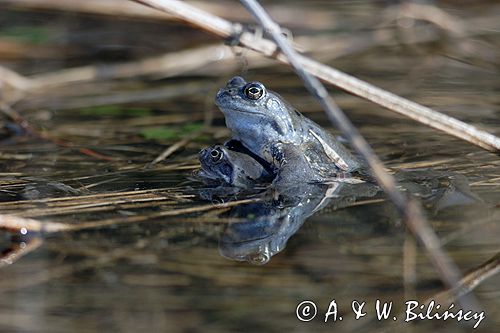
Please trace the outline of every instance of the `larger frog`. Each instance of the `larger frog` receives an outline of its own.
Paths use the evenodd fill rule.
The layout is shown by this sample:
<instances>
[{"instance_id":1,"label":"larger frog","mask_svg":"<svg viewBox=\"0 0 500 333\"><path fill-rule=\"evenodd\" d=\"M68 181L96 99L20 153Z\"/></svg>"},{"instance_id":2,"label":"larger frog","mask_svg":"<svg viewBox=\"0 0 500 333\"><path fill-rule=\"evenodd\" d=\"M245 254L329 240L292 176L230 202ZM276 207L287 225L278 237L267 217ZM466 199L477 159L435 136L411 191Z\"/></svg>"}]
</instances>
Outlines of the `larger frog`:
<instances>
[{"instance_id":1,"label":"larger frog","mask_svg":"<svg viewBox=\"0 0 500 333\"><path fill-rule=\"evenodd\" d=\"M228 81L227 85L218 92L216 98L216 103L225 116L227 127L232 131L233 139L238 140L252 152L265 160L273 166L278 171L285 162L294 164L294 161L286 161L286 151L293 147L292 151L299 151L309 164L314 174L318 180L327 179L359 169L361 165L352 154L328 132L296 110L276 93L268 89L260 82L247 82L242 78L237 76Z\"/></svg>"}]
</instances>

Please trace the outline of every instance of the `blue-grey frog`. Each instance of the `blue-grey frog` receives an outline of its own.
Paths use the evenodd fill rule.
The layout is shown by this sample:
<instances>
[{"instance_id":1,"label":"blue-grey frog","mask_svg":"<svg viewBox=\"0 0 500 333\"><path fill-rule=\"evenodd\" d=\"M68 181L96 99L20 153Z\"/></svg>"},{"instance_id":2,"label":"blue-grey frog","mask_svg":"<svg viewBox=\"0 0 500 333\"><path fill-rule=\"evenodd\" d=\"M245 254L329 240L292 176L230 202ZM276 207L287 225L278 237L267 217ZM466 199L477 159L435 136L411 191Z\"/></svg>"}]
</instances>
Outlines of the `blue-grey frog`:
<instances>
[{"instance_id":1,"label":"blue-grey frog","mask_svg":"<svg viewBox=\"0 0 500 333\"><path fill-rule=\"evenodd\" d=\"M267 167L245 151L239 151L239 147L227 143L226 146L220 145L215 145L201 150L199 154L199 159L201 166L199 174L205 180L218 182L224 185L232 186L240 188L250 188L259 183L268 182L273 179L273 175L269 172Z\"/></svg>"},{"instance_id":2,"label":"blue-grey frog","mask_svg":"<svg viewBox=\"0 0 500 333\"><path fill-rule=\"evenodd\" d=\"M232 132L232 139L239 141L252 152L271 164L275 170L280 170L284 163L294 164L294 160L286 159L287 155L305 158L315 176L318 180L335 178L337 174L343 174L360 169L360 163L349 151L328 132L311 120L301 114L276 93L267 89L261 82L247 82L242 78L237 76L228 81L227 85L218 92L216 98L216 104L224 114L227 126Z\"/></svg>"}]
</instances>

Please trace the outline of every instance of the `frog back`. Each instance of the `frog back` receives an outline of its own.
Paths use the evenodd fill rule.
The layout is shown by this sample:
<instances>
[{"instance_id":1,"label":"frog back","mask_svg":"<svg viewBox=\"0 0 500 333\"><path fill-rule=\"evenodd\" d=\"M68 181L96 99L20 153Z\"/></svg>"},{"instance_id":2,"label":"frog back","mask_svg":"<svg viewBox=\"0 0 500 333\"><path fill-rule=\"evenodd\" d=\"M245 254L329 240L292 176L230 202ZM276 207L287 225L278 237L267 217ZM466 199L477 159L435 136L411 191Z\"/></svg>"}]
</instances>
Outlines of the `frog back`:
<instances>
[{"instance_id":1,"label":"frog back","mask_svg":"<svg viewBox=\"0 0 500 333\"><path fill-rule=\"evenodd\" d=\"M301 130L304 138L302 144L304 148L304 153L313 166L315 168L321 170L332 170L332 163L334 166L334 172L351 172L359 169L361 165L357 158L353 156L351 152L330 133L308 118L304 117L303 125Z\"/></svg>"}]
</instances>

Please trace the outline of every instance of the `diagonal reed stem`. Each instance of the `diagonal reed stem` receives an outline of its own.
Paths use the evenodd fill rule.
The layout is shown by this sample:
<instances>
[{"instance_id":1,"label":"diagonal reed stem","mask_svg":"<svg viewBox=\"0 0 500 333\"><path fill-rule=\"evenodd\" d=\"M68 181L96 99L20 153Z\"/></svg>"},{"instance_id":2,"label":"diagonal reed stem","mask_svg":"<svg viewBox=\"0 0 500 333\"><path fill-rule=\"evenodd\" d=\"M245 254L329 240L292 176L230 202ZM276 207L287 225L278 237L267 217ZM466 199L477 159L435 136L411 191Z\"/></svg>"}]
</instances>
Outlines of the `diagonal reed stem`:
<instances>
[{"instance_id":1,"label":"diagonal reed stem","mask_svg":"<svg viewBox=\"0 0 500 333\"><path fill-rule=\"evenodd\" d=\"M500 153L500 138L457 119L438 112L430 108L421 105L389 92L328 66L301 55L298 58L303 68L308 72L327 82L362 98L369 100L394 112L398 113L448 134L493 152ZM242 30L240 24L234 24L222 18L204 11L184 2L176 0L131 0L168 13L181 20L224 38L234 39L236 35L241 45L284 63L288 63L287 57L280 53L278 47L273 41L263 38L257 38L251 33Z\"/></svg>"},{"instance_id":2,"label":"diagonal reed stem","mask_svg":"<svg viewBox=\"0 0 500 333\"><path fill-rule=\"evenodd\" d=\"M387 173L381 161L355 127L338 107L318 79L307 72L303 67L297 53L283 35L279 26L271 18L260 4L255 0L241 0L241 2L260 24L272 37L297 74L304 82L309 91L320 103L327 114L331 122L339 128L359 154L363 157L377 181L392 200L406 224L414 235L424 246L431 260L438 271L443 282L452 289L459 284L461 274L454 264L442 249L438 238L424 216L418 203L412 199L408 199L397 189L394 178ZM469 298L463 305L468 307L475 306L476 301Z\"/></svg>"}]
</instances>

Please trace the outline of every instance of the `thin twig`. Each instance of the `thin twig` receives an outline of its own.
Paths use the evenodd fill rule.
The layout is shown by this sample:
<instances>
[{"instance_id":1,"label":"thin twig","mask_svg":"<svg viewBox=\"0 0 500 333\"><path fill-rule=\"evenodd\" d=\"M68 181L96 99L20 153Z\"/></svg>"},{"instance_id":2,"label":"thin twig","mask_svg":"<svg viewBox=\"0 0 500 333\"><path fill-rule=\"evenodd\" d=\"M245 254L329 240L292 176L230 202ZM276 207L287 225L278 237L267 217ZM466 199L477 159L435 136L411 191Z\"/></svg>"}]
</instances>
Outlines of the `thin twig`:
<instances>
[{"instance_id":1,"label":"thin twig","mask_svg":"<svg viewBox=\"0 0 500 333\"><path fill-rule=\"evenodd\" d=\"M162 192L167 192L173 198L182 198L191 197L191 195L184 195L175 192L176 188L168 187L163 188L159 188L140 190L128 191L122 192L102 193L87 195L73 196L50 198L27 200L14 201L0 202L0 209L8 209L9 207L26 209L39 206L42 204L47 207L70 205L95 202L101 200L113 200L118 198L131 197L143 197L149 194L161 193L165 196ZM70 180L76 180L79 178L74 178Z\"/></svg>"},{"instance_id":2,"label":"thin twig","mask_svg":"<svg viewBox=\"0 0 500 333\"><path fill-rule=\"evenodd\" d=\"M30 79L23 76L14 71L0 65L0 88L3 88L3 85L8 85L16 89L21 90L27 90L31 85Z\"/></svg>"},{"instance_id":3,"label":"thin twig","mask_svg":"<svg viewBox=\"0 0 500 333\"><path fill-rule=\"evenodd\" d=\"M46 72L25 77L9 69L0 66L0 81L20 91L27 92L31 100L32 94L41 91L45 91L73 84L140 77L149 77L157 79L175 76L194 71L198 74L216 75L230 71L237 65L234 52L229 48L219 43L217 44L191 48L128 62L102 65L88 65ZM328 60L360 52L374 46L389 45L394 45L398 33L393 30L388 29L383 32L367 32L345 35L335 34L335 40L329 35L298 37L294 39L303 51ZM261 54L254 52L245 54L245 57L253 60L248 64L250 68L255 68L273 65L272 59L263 58ZM432 34L427 30L415 28L415 37L409 42L410 44L433 41L439 38L439 34Z\"/></svg>"},{"instance_id":4,"label":"thin twig","mask_svg":"<svg viewBox=\"0 0 500 333\"><path fill-rule=\"evenodd\" d=\"M440 27L447 32L457 36L461 36L465 35L466 28L463 23L453 16L447 13L433 4L429 4L412 2L405 2L405 3L394 8L398 13L401 18L401 16L414 19L425 20L435 25Z\"/></svg>"},{"instance_id":5,"label":"thin twig","mask_svg":"<svg viewBox=\"0 0 500 333\"><path fill-rule=\"evenodd\" d=\"M180 215L197 213L214 210L223 209L240 205L253 203L261 201L258 199L243 199L241 200L233 201L216 205L212 204L203 205L191 207L174 209L162 211L146 215L140 215L136 216L112 218L98 221L90 221L72 225L68 225L68 230L78 230L100 228L115 225L135 223L145 222L160 218L171 216L178 216Z\"/></svg>"},{"instance_id":6,"label":"thin twig","mask_svg":"<svg viewBox=\"0 0 500 333\"><path fill-rule=\"evenodd\" d=\"M223 74L235 70L238 66L238 60L235 56L233 50L220 44L197 47L123 63L111 64L88 65L52 71L47 73L41 73L26 77L6 68L0 67L0 82L12 88L5 97L12 106L16 102L16 110L34 108L64 109L154 100L162 98L163 94L162 89L146 89L139 94L128 91L104 96L88 96L92 95L87 89L67 89L68 85L106 81L137 77L148 77L156 79L182 75L188 73L195 73L199 75L212 75ZM298 37L293 40L300 46L302 51L321 59L330 61L336 58L361 52L375 46L392 45L396 42L406 44L412 44L432 41L441 38L439 33L431 33L426 29L417 27L412 30L412 38L407 41L398 39L398 32L394 29L363 32L356 34L335 34L335 40L330 36L326 35ZM274 61L256 52L249 52L244 55L249 68L259 68L272 65ZM47 95L47 91L56 90L59 98L63 94L62 87L72 96L84 93L88 97L66 100ZM101 92L99 85L93 84L94 91ZM158 11L150 10L153 14Z\"/></svg>"},{"instance_id":7,"label":"thin twig","mask_svg":"<svg viewBox=\"0 0 500 333\"><path fill-rule=\"evenodd\" d=\"M281 34L281 29L255 0L241 0L242 4L249 10L275 41L298 75L304 82L309 91L320 103L333 124L339 128L356 150L364 159L378 182L391 199L405 222L416 238L423 244L440 276L447 286L454 288L460 279L460 273L453 263L441 248L439 240L424 217L420 207L415 200L407 200L396 187L394 178L388 174L379 158L341 110L337 107L325 88L317 79L304 70L296 52L285 37ZM475 306L474 300L468 300L466 306Z\"/></svg>"},{"instance_id":8,"label":"thin twig","mask_svg":"<svg viewBox=\"0 0 500 333\"><path fill-rule=\"evenodd\" d=\"M11 108L11 106L7 103L0 99L0 113L2 113L14 122L19 126L26 132L32 135L38 135L37 131L31 127L27 120L24 119L18 112Z\"/></svg>"},{"instance_id":9,"label":"thin twig","mask_svg":"<svg viewBox=\"0 0 500 333\"><path fill-rule=\"evenodd\" d=\"M73 13L77 13L99 15L111 15L114 17L146 18L150 20L164 19L171 19L171 16L167 14L155 12L147 8L143 8L139 7L134 4L125 3L121 0L107 1L97 0L75 1L45 0L0 0L0 6L7 8L35 10L52 10L65 11Z\"/></svg>"},{"instance_id":10,"label":"thin twig","mask_svg":"<svg viewBox=\"0 0 500 333\"><path fill-rule=\"evenodd\" d=\"M500 254L498 253L488 260L467 273L459 282L454 290L446 290L435 294L420 302L422 304L429 304L432 300L442 308L446 308L450 304L456 301L458 296L462 296L471 292L483 282L489 278L499 273L500 273ZM385 328L377 332L394 332L405 331L408 327L406 321L398 321L396 327L392 327L389 329ZM406 313L402 312L396 315L397 318L405 317ZM369 323L364 323L364 325L371 324Z\"/></svg>"},{"instance_id":11,"label":"thin twig","mask_svg":"<svg viewBox=\"0 0 500 333\"><path fill-rule=\"evenodd\" d=\"M98 96L89 96L59 99L55 98L50 94L45 94L40 98L35 98L41 91L33 91L34 95L29 99L22 100L16 104L16 108L21 110L43 108L49 108L53 110L75 109L100 106L126 104L131 103L156 101L160 100L163 101L180 96L186 96L194 94L201 94L207 91L207 83L199 84L186 83L188 84L177 84L174 86L169 85L157 88L144 89L139 92L124 91ZM57 84L65 85L74 83L68 76L68 81L65 82L63 77ZM49 89L57 90L57 86L45 87ZM58 92L59 96L62 93Z\"/></svg>"},{"instance_id":12,"label":"thin twig","mask_svg":"<svg viewBox=\"0 0 500 333\"><path fill-rule=\"evenodd\" d=\"M388 109L406 116L412 119L493 152L500 152L500 138L461 121L381 89L347 74L303 56L298 55L298 61L305 70L323 80L349 92L371 101ZM177 0L131 0L171 14L185 21L224 38L234 38L235 34L239 36L238 40L244 46L274 58L284 63L288 63L286 56L279 52L276 43L264 38L256 39L254 35L248 32L241 33L241 26Z\"/></svg>"},{"instance_id":13,"label":"thin twig","mask_svg":"<svg viewBox=\"0 0 500 333\"><path fill-rule=\"evenodd\" d=\"M39 74L29 77L30 82L34 89L46 89L70 83L95 81L99 80L120 79L142 76L151 76L158 78L172 76L202 67L208 63L227 58L233 57L232 52L226 47L219 45L209 45L180 51L167 53L162 55L148 58L137 61L108 65L104 67L91 65L61 70L48 73Z\"/></svg>"},{"instance_id":14,"label":"thin twig","mask_svg":"<svg viewBox=\"0 0 500 333\"><path fill-rule=\"evenodd\" d=\"M202 130L198 132L194 133L185 138L184 138L170 146L166 149L157 157L151 162L146 165L146 169L164 160L171 155L177 151L185 146L193 140L202 134Z\"/></svg>"},{"instance_id":15,"label":"thin twig","mask_svg":"<svg viewBox=\"0 0 500 333\"><path fill-rule=\"evenodd\" d=\"M416 295L415 288L417 280L417 267L416 263L417 247L415 239L411 234L407 227L405 231L405 236L403 246L403 271L404 291L405 299L415 299Z\"/></svg>"},{"instance_id":16,"label":"thin twig","mask_svg":"<svg viewBox=\"0 0 500 333\"><path fill-rule=\"evenodd\" d=\"M152 206L159 206L160 204L171 203L171 199L163 196L154 196L152 197L140 198L120 199L89 203L70 205L64 207L38 208L33 208L21 213L17 213L16 216L23 217L41 217L61 215L71 215L75 216L78 214L87 214L92 212L115 211L121 209L134 209Z\"/></svg>"},{"instance_id":17,"label":"thin twig","mask_svg":"<svg viewBox=\"0 0 500 333\"><path fill-rule=\"evenodd\" d=\"M4 114L17 124L25 131L29 134L33 136L53 143L59 146L69 148L77 149L81 153L88 156L93 157L97 159L109 161L115 161L116 159L99 153L91 149L83 147L75 148L73 144L69 142L59 139L50 137L47 133L41 132L36 129L29 124L21 115L0 99L0 113Z\"/></svg>"},{"instance_id":18,"label":"thin twig","mask_svg":"<svg viewBox=\"0 0 500 333\"><path fill-rule=\"evenodd\" d=\"M11 265L17 261L24 256L37 249L43 244L43 239L40 237L35 237L31 239L24 242L16 242L7 250L3 250L0 259L0 268L2 268Z\"/></svg>"},{"instance_id":19,"label":"thin twig","mask_svg":"<svg viewBox=\"0 0 500 333\"><path fill-rule=\"evenodd\" d=\"M16 231L42 232L49 233L64 231L69 229L70 225L56 222L44 221L44 222L28 218L21 217L17 216L4 214L0 214L0 228Z\"/></svg>"},{"instance_id":20,"label":"thin twig","mask_svg":"<svg viewBox=\"0 0 500 333\"><path fill-rule=\"evenodd\" d=\"M472 270L463 277L455 288L455 290L447 290L439 293L431 297L424 302L428 304L432 300L442 305L453 302L459 296L469 293L473 290L485 280L499 273L500 273L500 253L497 253L496 255Z\"/></svg>"},{"instance_id":21,"label":"thin twig","mask_svg":"<svg viewBox=\"0 0 500 333\"><path fill-rule=\"evenodd\" d=\"M215 210L221 210L240 205L254 203L261 201L259 198L254 198L250 199L245 199L218 204L209 204L191 207L166 210L149 214L124 217L115 217L107 219L94 221L89 221L78 223L64 223L48 221L39 221L34 219L6 214L0 214L0 229L5 229L17 232L31 232L54 233L66 231L72 231L107 227L114 225L139 223L170 216L177 216L198 213Z\"/></svg>"}]
</instances>

